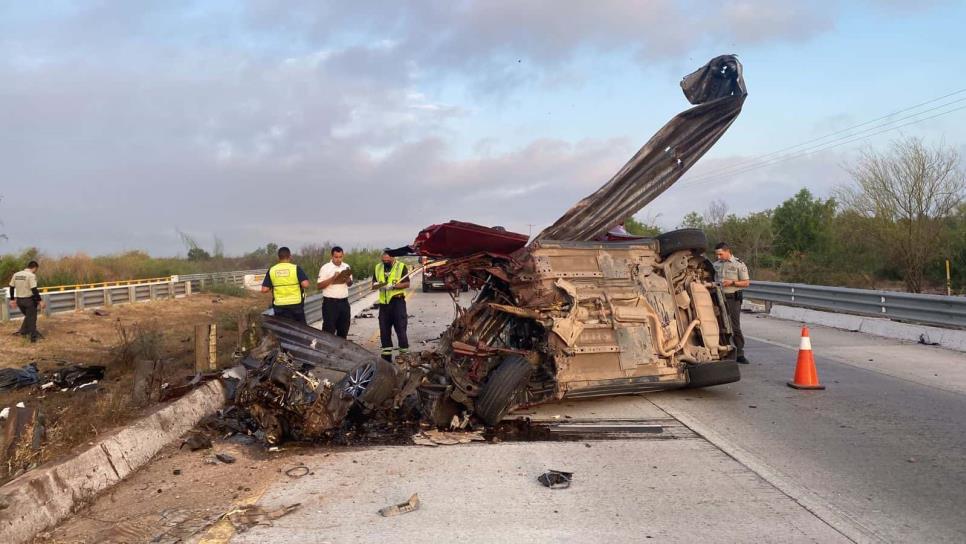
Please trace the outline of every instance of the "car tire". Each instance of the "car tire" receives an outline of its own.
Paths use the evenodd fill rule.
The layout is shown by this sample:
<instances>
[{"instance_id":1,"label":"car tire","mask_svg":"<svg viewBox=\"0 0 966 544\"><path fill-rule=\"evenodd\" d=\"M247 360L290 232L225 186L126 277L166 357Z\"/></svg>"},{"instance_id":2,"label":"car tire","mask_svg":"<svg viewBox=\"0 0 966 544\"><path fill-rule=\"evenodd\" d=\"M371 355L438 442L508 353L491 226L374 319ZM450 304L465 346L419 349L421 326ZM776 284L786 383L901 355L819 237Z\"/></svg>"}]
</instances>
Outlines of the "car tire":
<instances>
[{"instance_id":1,"label":"car tire","mask_svg":"<svg viewBox=\"0 0 966 544\"><path fill-rule=\"evenodd\" d=\"M708 244L706 234L700 229L681 229L661 234L656 237L659 245L659 253L662 259L678 251L687 250L695 250L703 253L707 251Z\"/></svg>"},{"instance_id":2,"label":"car tire","mask_svg":"<svg viewBox=\"0 0 966 544\"><path fill-rule=\"evenodd\" d=\"M476 401L475 410L476 415L488 425L493 426L499 423L510 409L512 403L516 397L524 388L529 380L532 370L531 364L524 357L517 355L511 355L503 360L498 367L491 372Z\"/></svg>"},{"instance_id":3,"label":"car tire","mask_svg":"<svg viewBox=\"0 0 966 544\"><path fill-rule=\"evenodd\" d=\"M705 363L691 364L687 366L688 376L689 382L686 388L699 388L736 382L740 380L740 372L737 362L733 360L726 360L717 362Z\"/></svg>"},{"instance_id":4,"label":"car tire","mask_svg":"<svg viewBox=\"0 0 966 544\"><path fill-rule=\"evenodd\" d=\"M374 409L382 407L386 402L395 396L397 385L396 369L392 364L382 359L378 359L358 366L349 372L338 386L368 409Z\"/></svg>"}]
</instances>

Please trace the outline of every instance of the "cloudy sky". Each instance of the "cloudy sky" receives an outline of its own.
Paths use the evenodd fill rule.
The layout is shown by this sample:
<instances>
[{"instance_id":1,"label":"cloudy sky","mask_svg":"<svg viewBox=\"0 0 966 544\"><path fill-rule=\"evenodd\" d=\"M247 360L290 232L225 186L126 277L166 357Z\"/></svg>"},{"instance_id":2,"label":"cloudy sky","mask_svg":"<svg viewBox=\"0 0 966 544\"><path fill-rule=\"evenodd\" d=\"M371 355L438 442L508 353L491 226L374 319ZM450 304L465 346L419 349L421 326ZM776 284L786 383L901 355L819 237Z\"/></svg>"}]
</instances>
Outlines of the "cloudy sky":
<instances>
[{"instance_id":1,"label":"cloudy sky","mask_svg":"<svg viewBox=\"0 0 966 544\"><path fill-rule=\"evenodd\" d=\"M717 54L739 54L750 94L743 112L725 136L685 178L638 215L670 229L688 212L721 198L737 213L772 207L805 185L821 196L848 179L842 168L860 145L881 147L899 135L919 136L966 150L966 109L860 140L856 138L901 124L900 118L952 102L912 121L966 105L966 92L792 150L820 149L796 158L776 153L773 165L751 169L757 158L966 88L963 40L964 3L894 0L775 2L769 0L699 1L544 0L302 1L28 2L0 0L0 187L1 253L35 245L51 253L106 253L138 248L165 255L184 253L176 230L188 232L206 246L221 237L228 253L239 253L272 241L293 246L328 240L352 247L408 244L421 227L454 218L534 233L609 178L665 121L688 106L678 86L680 78Z\"/></svg>"}]
</instances>

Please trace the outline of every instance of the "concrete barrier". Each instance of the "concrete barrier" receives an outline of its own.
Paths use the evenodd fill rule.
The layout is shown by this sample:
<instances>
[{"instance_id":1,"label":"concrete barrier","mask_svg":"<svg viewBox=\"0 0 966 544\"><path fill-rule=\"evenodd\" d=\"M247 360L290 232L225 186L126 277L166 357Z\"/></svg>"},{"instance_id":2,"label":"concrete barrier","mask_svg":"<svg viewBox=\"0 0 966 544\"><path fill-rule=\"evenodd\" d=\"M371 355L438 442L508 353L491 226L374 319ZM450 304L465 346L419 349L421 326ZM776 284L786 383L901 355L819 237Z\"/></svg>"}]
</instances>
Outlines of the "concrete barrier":
<instances>
[{"instance_id":1,"label":"concrete barrier","mask_svg":"<svg viewBox=\"0 0 966 544\"><path fill-rule=\"evenodd\" d=\"M953 350L966 352L966 331L957 329L946 329L924 325L897 322L887 319L835 313L773 304L769 315L780 319L820 325L894 339L919 342L921 338L929 343L936 343L942 347Z\"/></svg>"},{"instance_id":2,"label":"concrete barrier","mask_svg":"<svg viewBox=\"0 0 966 544\"><path fill-rule=\"evenodd\" d=\"M225 389L219 380L213 380L201 386L180 399L165 405L150 415L106 437L69 459L32 470L0 487L0 543L15 544L29 542L39 533L54 526L85 505L98 494L119 482L145 464L166 445L172 442L192 428L204 417L211 414L225 404Z\"/></svg>"}]
</instances>

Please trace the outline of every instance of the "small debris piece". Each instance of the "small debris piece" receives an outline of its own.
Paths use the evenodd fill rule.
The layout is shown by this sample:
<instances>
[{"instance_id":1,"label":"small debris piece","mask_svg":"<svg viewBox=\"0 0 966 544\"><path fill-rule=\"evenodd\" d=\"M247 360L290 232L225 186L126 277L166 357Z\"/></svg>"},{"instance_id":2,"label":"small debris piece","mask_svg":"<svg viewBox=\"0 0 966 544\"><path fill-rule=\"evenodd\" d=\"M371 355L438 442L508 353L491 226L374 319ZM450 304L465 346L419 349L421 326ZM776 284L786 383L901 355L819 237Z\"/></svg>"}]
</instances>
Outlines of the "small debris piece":
<instances>
[{"instance_id":1,"label":"small debris piece","mask_svg":"<svg viewBox=\"0 0 966 544\"><path fill-rule=\"evenodd\" d=\"M537 480L546 487L553 489L565 489L570 487L572 481L573 473L569 472L554 470L550 469L545 473L538 476Z\"/></svg>"},{"instance_id":2,"label":"small debris piece","mask_svg":"<svg viewBox=\"0 0 966 544\"><path fill-rule=\"evenodd\" d=\"M230 454L224 453L215 453L215 457L220 461L227 464L231 464L235 462L236 458Z\"/></svg>"},{"instance_id":3,"label":"small debris piece","mask_svg":"<svg viewBox=\"0 0 966 544\"><path fill-rule=\"evenodd\" d=\"M287 515L299 507L300 503L289 505L273 510L269 510L257 505L249 505L240 507L227 512L223 517L228 519L238 532L243 532L257 525L272 526L272 521Z\"/></svg>"},{"instance_id":4,"label":"small debris piece","mask_svg":"<svg viewBox=\"0 0 966 544\"><path fill-rule=\"evenodd\" d=\"M373 318L375 314L368 312L363 312L355 316L356 319L366 319Z\"/></svg>"},{"instance_id":5,"label":"small debris piece","mask_svg":"<svg viewBox=\"0 0 966 544\"><path fill-rule=\"evenodd\" d=\"M935 342L931 341L928 335L924 333L919 336L918 343L923 345L936 346L940 345L939 342Z\"/></svg>"},{"instance_id":6,"label":"small debris piece","mask_svg":"<svg viewBox=\"0 0 966 544\"><path fill-rule=\"evenodd\" d=\"M93 311L93 315L101 317L109 316L111 314L110 313L104 310L100 309L96 309Z\"/></svg>"},{"instance_id":7,"label":"small debris piece","mask_svg":"<svg viewBox=\"0 0 966 544\"><path fill-rule=\"evenodd\" d=\"M183 448L186 444L189 447L190 451L196 451L202 449L208 449L212 447L211 440L206 436L200 433L191 433L182 443L179 449Z\"/></svg>"},{"instance_id":8,"label":"small debris piece","mask_svg":"<svg viewBox=\"0 0 966 544\"><path fill-rule=\"evenodd\" d=\"M20 368L6 368L0 369L0 391L12 390L33 385L39 382L40 378L36 363L30 363Z\"/></svg>"},{"instance_id":9,"label":"small debris piece","mask_svg":"<svg viewBox=\"0 0 966 544\"><path fill-rule=\"evenodd\" d=\"M68 366L61 368L52 373L49 377L57 387L64 388L73 388L99 381L104 379L106 366L94 365L89 366L77 364L73 364Z\"/></svg>"},{"instance_id":10,"label":"small debris piece","mask_svg":"<svg viewBox=\"0 0 966 544\"><path fill-rule=\"evenodd\" d=\"M172 473L177 476L177 475L181 475L182 473L181 469L174 469Z\"/></svg>"},{"instance_id":11,"label":"small debris piece","mask_svg":"<svg viewBox=\"0 0 966 544\"><path fill-rule=\"evenodd\" d=\"M419 508L420 504L418 493L414 493L406 502L386 507L379 510L379 514L385 517L390 517L412 512Z\"/></svg>"},{"instance_id":12,"label":"small debris piece","mask_svg":"<svg viewBox=\"0 0 966 544\"><path fill-rule=\"evenodd\" d=\"M431 446L465 444L472 442L485 440L481 431L455 432L441 431L433 429L419 432L413 435L413 443L417 445Z\"/></svg>"},{"instance_id":13,"label":"small debris piece","mask_svg":"<svg viewBox=\"0 0 966 544\"><path fill-rule=\"evenodd\" d=\"M299 465L297 466L291 467L283 472L288 476L295 479L300 478L309 474L310 472L309 468L303 465Z\"/></svg>"}]
</instances>

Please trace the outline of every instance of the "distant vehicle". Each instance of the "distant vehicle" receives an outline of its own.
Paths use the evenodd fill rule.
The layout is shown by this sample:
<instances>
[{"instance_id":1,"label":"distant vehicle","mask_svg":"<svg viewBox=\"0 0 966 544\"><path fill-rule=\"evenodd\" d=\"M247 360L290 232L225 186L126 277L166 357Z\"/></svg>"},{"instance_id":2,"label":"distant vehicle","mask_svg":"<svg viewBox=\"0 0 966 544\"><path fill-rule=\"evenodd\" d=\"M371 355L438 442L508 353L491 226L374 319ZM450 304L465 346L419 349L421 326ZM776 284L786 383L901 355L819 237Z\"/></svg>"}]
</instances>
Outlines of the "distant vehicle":
<instances>
[{"instance_id":1,"label":"distant vehicle","mask_svg":"<svg viewBox=\"0 0 966 544\"><path fill-rule=\"evenodd\" d=\"M445 278L437 273L438 267L428 266L422 270L422 292L429 292L435 290L455 291L453 287L447 286ZM463 292L467 292L469 288L468 284L465 280L460 282L459 289Z\"/></svg>"}]
</instances>

